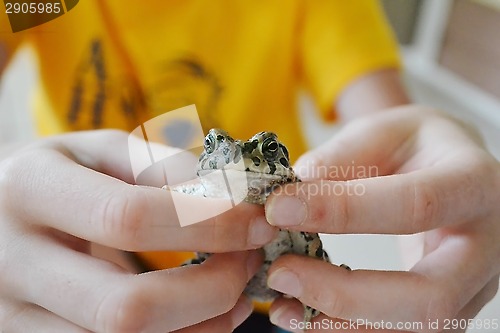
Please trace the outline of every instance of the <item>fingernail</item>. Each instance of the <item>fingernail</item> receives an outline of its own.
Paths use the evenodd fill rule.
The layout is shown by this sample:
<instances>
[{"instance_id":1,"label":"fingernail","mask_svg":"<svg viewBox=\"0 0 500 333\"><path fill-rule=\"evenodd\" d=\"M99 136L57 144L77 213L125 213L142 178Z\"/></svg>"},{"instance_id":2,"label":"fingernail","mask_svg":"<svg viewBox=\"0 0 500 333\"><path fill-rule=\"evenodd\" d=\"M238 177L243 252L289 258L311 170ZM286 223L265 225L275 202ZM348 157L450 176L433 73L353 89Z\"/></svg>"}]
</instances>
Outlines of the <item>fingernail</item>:
<instances>
[{"instance_id":1,"label":"fingernail","mask_svg":"<svg viewBox=\"0 0 500 333\"><path fill-rule=\"evenodd\" d=\"M249 281L257 272L258 272L262 265L264 260L264 256L262 252L264 252L252 250L247 259L247 276Z\"/></svg>"},{"instance_id":2,"label":"fingernail","mask_svg":"<svg viewBox=\"0 0 500 333\"><path fill-rule=\"evenodd\" d=\"M269 224L264 216L257 216L251 223L249 234L249 244L256 247L260 247L268 243L274 239L276 235L277 230L271 226Z\"/></svg>"},{"instance_id":3,"label":"fingernail","mask_svg":"<svg viewBox=\"0 0 500 333\"><path fill-rule=\"evenodd\" d=\"M297 226L303 223L307 216L307 206L305 202L297 197L283 196L272 197L266 209L266 217L270 224L276 226Z\"/></svg>"},{"instance_id":4,"label":"fingernail","mask_svg":"<svg viewBox=\"0 0 500 333\"><path fill-rule=\"evenodd\" d=\"M268 277L268 283L267 281L269 287L283 293L297 298L301 296L302 292L302 287L296 274L286 268L279 268Z\"/></svg>"},{"instance_id":5,"label":"fingernail","mask_svg":"<svg viewBox=\"0 0 500 333\"><path fill-rule=\"evenodd\" d=\"M249 317L253 310L253 306L251 301L246 297L245 296L241 296L237 303L231 312L231 319L233 324L233 328L235 328L241 324Z\"/></svg>"},{"instance_id":6,"label":"fingernail","mask_svg":"<svg viewBox=\"0 0 500 333\"><path fill-rule=\"evenodd\" d=\"M292 322L298 318L300 317L297 315L290 306L285 305L280 307L274 311L270 313L270 319L271 323L280 327L287 330L291 330Z\"/></svg>"}]
</instances>

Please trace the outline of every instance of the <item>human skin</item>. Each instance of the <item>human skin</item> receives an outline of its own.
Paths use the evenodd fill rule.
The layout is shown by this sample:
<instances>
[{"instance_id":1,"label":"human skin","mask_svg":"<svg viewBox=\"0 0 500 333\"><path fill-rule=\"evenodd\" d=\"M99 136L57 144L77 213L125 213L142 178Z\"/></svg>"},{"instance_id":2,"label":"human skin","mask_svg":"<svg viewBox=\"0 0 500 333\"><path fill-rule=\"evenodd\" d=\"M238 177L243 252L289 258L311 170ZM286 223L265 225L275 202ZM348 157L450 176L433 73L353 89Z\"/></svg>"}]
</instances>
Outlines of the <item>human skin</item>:
<instances>
[{"instance_id":1,"label":"human skin","mask_svg":"<svg viewBox=\"0 0 500 333\"><path fill-rule=\"evenodd\" d=\"M115 131L92 131L52 137L7 153L0 160L0 224L0 263L3 273L0 282L0 328L10 332L42 331L53 332L155 332L159 330L170 331L185 327L178 332L229 332L250 313L251 307L240 294L259 260L245 252L226 254L221 253L256 248L271 239L276 230L264 223L262 208L244 204L214 219L204 222L204 229L180 228L171 208L164 204L169 201L168 191L135 186L126 152L126 134ZM387 107L403 104L407 101L393 71L385 71L357 80L342 95L336 108L343 119L352 123L351 134L368 128L356 128L357 118L378 112L382 118ZM181 250L221 252L204 265L143 274L138 274L92 256L88 245L93 242L124 250ZM278 261L274 267L299 264L307 271L317 262L289 256ZM447 125L456 123L429 110L424 120L402 113L408 123L429 123L432 117L442 119ZM365 141L359 143L360 151L351 148L352 156L344 156L344 162L349 163L369 151ZM344 272L332 273L330 265L314 268L327 281ZM335 155L332 146L324 146L330 157L324 162L339 166L341 159ZM481 308L494 289L494 282L491 289L477 295L477 306ZM278 300L270 312L274 321L280 304L300 306L287 300ZM118 215L106 216L102 209L108 201ZM326 221L316 227L322 231L341 232L327 227L332 223ZM314 151L303 157L302 161L315 160ZM386 117L376 124L391 124ZM259 240L249 241L252 234L259 235ZM193 205L204 205L192 197ZM317 308L331 315L322 305ZM180 314L174 310L190 308ZM154 224L169 228L151 228ZM233 224L235 218L241 219L239 224ZM458 133L468 133L463 127ZM132 217L140 214L141 221ZM471 277L476 283L482 279ZM483 170L474 174L485 174ZM356 232L346 228L345 232Z\"/></svg>"},{"instance_id":2,"label":"human skin","mask_svg":"<svg viewBox=\"0 0 500 333\"><path fill-rule=\"evenodd\" d=\"M318 261L291 255L278 259L271 268L268 282L270 287L287 294L323 312L315 321L330 318L338 321L364 319L374 322L424 322L422 332L442 331L445 319L472 319L498 291L500 261L500 165L486 150L477 132L468 126L432 108L412 105L386 109L382 98L376 108L371 108L373 101L369 96L384 96L376 93L376 78L370 77L357 87L353 87L353 99L341 100L337 106L348 121L336 136L321 146L303 155L294 167L304 182L290 185L274 193L266 202L266 215L271 225L312 232L335 233L410 234L423 233L417 238L423 249L420 259L406 272L390 272L359 270L350 271ZM301 321L303 313L302 306L295 300L282 298L274 302L270 312L271 319L276 325L289 329L291 319ZM357 166L376 166L379 177L360 179L329 178L328 169L349 167L353 164ZM347 195L349 186L363 186L363 195ZM440 327L435 331L424 324L438 319ZM397 86L397 79L390 73L380 74ZM363 99L363 90L371 86L370 94ZM403 96L396 92L395 99L405 100ZM364 332L363 327L358 327L355 332ZM329 187L330 191L317 191ZM391 101L390 93L385 99Z\"/></svg>"},{"instance_id":3,"label":"human skin","mask_svg":"<svg viewBox=\"0 0 500 333\"><path fill-rule=\"evenodd\" d=\"M252 304L241 295L248 281L262 264L262 255L255 250L272 239L277 230L266 223L262 207L245 204L193 226L181 227L172 203L170 192L162 189L135 185L128 156L128 133L112 130L73 133L44 139L4 155L0 163L0 280L0 331L11 332L156 332L162 331L195 332L230 332L252 313ZM93 256L90 251L91 242L128 251L179 250L216 252L205 264L139 274ZM206 199L186 196L192 206L204 207ZM218 205L217 200L211 200L209 205Z\"/></svg>"}]
</instances>

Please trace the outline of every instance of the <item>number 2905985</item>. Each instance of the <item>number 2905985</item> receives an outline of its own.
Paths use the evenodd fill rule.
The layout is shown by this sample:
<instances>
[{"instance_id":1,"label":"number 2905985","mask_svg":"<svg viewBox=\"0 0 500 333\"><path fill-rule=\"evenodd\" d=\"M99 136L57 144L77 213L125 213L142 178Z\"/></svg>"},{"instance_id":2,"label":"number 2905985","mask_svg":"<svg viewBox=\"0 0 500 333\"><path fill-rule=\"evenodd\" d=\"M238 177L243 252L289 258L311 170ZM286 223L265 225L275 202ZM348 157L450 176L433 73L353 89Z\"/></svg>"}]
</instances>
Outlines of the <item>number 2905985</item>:
<instances>
[{"instance_id":1,"label":"number 2905985","mask_svg":"<svg viewBox=\"0 0 500 333\"><path fill-rule=\"evenodd\" d=\"M42 13L51 14L59 14L61 11L61 2L55 2L54 3L48 2L29 2L21 3L17 2L13 3L7 2L5 3L6 13L9 14L20 14L18 13L27 14L44 14Z\"/></svg>"}]
</instances>

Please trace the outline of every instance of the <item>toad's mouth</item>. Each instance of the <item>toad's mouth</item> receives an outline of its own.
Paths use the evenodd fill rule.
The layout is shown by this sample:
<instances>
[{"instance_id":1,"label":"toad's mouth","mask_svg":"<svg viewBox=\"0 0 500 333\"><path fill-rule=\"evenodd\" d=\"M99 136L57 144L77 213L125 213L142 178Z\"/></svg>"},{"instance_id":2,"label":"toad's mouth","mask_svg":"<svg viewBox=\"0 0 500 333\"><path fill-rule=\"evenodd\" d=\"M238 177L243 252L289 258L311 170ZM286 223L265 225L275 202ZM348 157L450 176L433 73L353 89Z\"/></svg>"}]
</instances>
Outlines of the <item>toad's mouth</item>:
<instances>
[{"instance_id":1,"label":"toad's mouth","mask_svg":"<svg viewBox=\"0 0 500 333\"><path fill-rule=\"evenodd\" d=\"M252 170L245 170L230 168L224 168L220 169L208 169L198 170L198 176L204 177L216 172L222 172L226 174L231 174L238 175L242 177L258 178L274 180L282 179L287 177L286 175L272 174L264 172L260 172Z\"/></svg>"}]
</instances>

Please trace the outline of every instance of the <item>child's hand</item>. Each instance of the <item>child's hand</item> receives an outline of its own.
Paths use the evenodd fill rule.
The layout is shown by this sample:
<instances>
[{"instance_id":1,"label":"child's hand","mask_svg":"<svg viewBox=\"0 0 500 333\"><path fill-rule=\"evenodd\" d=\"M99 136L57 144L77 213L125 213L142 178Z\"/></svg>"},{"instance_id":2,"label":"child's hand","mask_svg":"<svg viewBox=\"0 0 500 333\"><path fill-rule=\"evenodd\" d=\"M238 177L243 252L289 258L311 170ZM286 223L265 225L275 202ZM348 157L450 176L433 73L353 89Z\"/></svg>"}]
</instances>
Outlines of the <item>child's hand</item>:
<instances>
[{"instance_id":1,"label":"child's hand","mask_svg":"<svg viewBox=\"0 0 500 333\"><path fill-rule=\"evenodd\" d=\"M217 217L189 227L180 228L168 190L131 185L134 181L131 174L126 134L118 131L91 131L52 137L25 148L0 162L0 332L167 332L195 325L180 332L230 332L251 313L251 305L241 294L248 280L257 271L262 259L256 251L244 251L262 246L273 238L275 230L264 221L262 207L243 204ZM112 247L132 251L159 250L186 250L216 252L243 251L229 254L216 254L201 265L136 275L108 262L92 257L89 253L89 241ZM193 204L204 198L190 198Z\"/></svg>"},{"instance_id":2,"label":"child's hand","mask_svg":"<svg viewBox=\"0 0 500 333\"><path fill-rule=\"evenodd\" d=\"M291 256L279 258L271 267L269 282L272 288L296 297L302 302L323 312L330 317L345 320L367 319L371 322L421 323L423 327L410 330L421 332L437 331L437 327L429 327L429 322L439 321L439 330L443 330L446 320L473 318L498 290L500 267L500 164L486 152L478 136L466 126L435 111L416 106L389 110L354 120L329 142L303 156L297 164L296 170L305 182L285 186L267 200L266 213L271 224L309 232L347 233L410 234L424 232L422 239L423 254L409 272L351 271L304 257ZM302 308L291 300L281 299L272 306L271 317L279 326L288 327L291 319L301 320ZM364 168L366 179L353 180ZM373 166L379 171L373 175ZM352 331L364 331L360 327Z\"/></svg>"}]
</instances>

